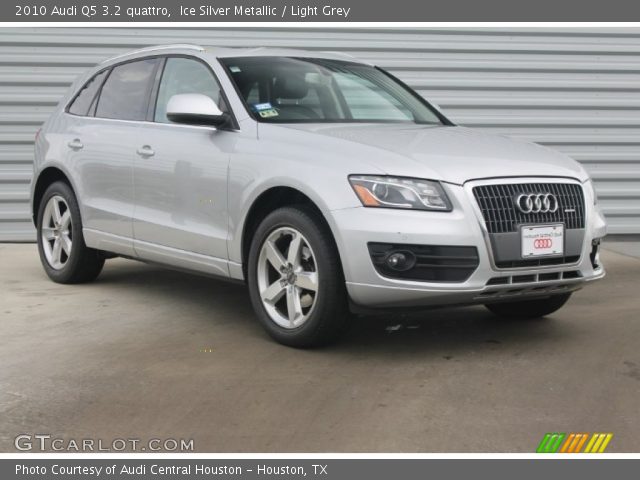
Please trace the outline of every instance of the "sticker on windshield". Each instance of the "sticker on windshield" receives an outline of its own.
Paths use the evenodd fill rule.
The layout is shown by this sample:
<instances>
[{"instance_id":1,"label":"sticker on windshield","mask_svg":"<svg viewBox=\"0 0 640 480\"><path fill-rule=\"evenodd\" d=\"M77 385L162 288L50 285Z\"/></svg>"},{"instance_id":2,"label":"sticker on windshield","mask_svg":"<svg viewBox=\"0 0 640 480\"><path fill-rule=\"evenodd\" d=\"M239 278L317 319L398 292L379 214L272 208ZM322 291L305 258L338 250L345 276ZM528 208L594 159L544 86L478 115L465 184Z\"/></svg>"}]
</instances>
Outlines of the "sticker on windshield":
<instances>
[{"instance_id":1,"label":"sticker on windshield","mask_svg":"<svg viewBox=\"0 0 640 480\"><path fill-rule=\"evenodd\" d=\"M253 109L256 111L260 111L264 110L273 109L272 105L270 103L266 102L267 103L263 103L253 104Z\"/></svg>"},{"instance_id":2,"label":"sticker on windshield","mask_svg":"<svg viewBox=\"0 0 640 480\"><path fill-rule=\"evenodd\" d=\"M241 72L241 71L240 67L236 66L230 66L229 69L232 73L237 73Z\"/></svg>"},{"instance_id":3,"label":"sticker on windshield","mask_svg":"<svg viewBox=\"0 0 640 480\"><path fill-rule=\"evenodd\" d=\"M266 118L278 116L278 112L275 109L272 108L264 110L260 110L258 113L262 118Z\"/></svg>"}]
</instances>

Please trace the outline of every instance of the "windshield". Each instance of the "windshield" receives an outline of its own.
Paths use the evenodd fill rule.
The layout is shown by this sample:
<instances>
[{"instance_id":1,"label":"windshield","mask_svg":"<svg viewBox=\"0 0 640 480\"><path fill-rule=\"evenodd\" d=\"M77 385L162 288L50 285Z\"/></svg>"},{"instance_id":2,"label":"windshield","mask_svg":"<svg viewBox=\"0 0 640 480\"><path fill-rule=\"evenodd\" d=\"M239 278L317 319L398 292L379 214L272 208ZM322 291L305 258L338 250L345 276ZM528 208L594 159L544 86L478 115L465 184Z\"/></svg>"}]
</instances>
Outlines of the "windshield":
<instances>
[{"instance_id":1,"label":"windshield","mask_svg":"<svg viewBox=\"0 0 640 480\"><path fill-rule=\"evenodd\" d=\"M374 67L351 62L323 59L280 57L238 57L221 59L246 106L256 120L273 123L305 123L404 122L441 125L442 121L432 108L412 91L384 72Z\"/></svg>"}]
</instances>

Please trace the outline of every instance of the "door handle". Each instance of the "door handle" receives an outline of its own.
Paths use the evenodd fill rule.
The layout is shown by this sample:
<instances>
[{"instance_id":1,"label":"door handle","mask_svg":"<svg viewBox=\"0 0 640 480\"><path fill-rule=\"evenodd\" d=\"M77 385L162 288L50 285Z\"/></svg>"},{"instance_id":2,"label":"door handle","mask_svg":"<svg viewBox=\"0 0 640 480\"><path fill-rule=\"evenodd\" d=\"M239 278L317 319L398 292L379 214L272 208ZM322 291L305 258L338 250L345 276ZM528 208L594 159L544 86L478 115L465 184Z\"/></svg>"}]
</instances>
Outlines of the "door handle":
<instances>
[{"instance_id":1,"label":"door handle","mask_svg":"<svg viewBox=\"0 0 640 480\"><path fill-rule=\"evenodd\" d=\"M76 150L79 150L83 148L83 146L82 142L78 139L76 138L68 143L69 148Z\"/></svg>"},{"instance_id":2,"label":"door handle","mask_svg":"<svg viewBox=\"0 0 640 480\"><path fill-rule=\"evenodd\" d=\"M152 157L155 153L153 149L148 145L145 145L137 149L137 154L143 157Z\"/></svg>"}]
</instances>

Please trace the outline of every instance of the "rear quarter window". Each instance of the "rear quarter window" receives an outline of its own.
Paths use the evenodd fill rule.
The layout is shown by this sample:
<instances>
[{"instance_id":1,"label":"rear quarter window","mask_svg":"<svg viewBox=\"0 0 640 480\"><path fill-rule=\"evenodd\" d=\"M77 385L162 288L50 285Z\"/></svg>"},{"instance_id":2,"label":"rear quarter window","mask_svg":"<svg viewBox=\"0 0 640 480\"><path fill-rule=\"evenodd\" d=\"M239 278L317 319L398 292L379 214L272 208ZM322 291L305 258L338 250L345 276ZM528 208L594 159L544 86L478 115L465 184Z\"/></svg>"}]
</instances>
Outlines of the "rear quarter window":
<instances>
[{"instance_id":1,"label":"rear quarter window","mask_svg":"<svg viewBox=\"0 0 640 480\"><path fill-rule=\"evenodd\" d=\"M68 112L75 115L84 116L88 115L89 110L100 87L108 71L104 70L93 77L87 82L84 85L78 93L68 108Z\"/></svg>"}]
</instances>

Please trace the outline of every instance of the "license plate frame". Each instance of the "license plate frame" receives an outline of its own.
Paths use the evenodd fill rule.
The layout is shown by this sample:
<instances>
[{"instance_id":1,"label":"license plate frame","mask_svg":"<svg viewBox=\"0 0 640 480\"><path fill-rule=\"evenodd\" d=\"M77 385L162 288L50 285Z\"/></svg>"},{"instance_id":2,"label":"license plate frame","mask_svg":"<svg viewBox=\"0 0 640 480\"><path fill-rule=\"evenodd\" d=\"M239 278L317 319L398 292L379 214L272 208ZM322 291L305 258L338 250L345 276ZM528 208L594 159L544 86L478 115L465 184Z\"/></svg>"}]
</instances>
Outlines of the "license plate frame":
<instances>
[{"instance_id":1,"label":"license plate frame","mask_svg":"<svg viewBox=\"0 0 640 480\"><path fill-rule=\"evenodd\" d=\"M522 259L553 257L564 256L566 238L565 225L561 223L552 224L520 225L520 253ZM547 240L551 242L547 245Z\"/></svg>"}]
</instances>

